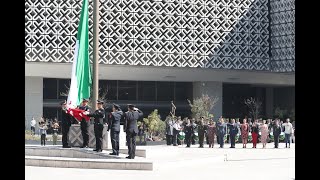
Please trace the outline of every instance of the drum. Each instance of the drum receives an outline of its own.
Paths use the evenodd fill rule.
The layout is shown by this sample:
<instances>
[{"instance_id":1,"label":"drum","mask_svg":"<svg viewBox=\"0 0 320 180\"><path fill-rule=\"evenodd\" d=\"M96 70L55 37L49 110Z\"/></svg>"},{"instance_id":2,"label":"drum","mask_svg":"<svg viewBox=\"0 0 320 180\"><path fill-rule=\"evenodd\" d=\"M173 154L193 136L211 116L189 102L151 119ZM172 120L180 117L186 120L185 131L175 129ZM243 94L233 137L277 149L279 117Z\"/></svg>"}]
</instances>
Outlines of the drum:
<instances>
[{"instance_id":1,"label":"drum","mask_svg":"<svg viewBox=\"0 0 320 180\"><path fill-rule=\"evenodd\" d=\"M248 137L248 142L252 142L252 134L253 133L249 132Z\"/></svg>"},{"instance_id":2,"label":"drum","mask_svg":"<svg viewBox=\"0 0 320 180\"><path fill-rule=\"evenodd\" d=\"M198 140L199 140L198 133L199 132L194 132L194 136L195 138L193 139Z\"/></svg>"},{"instance_id":3,"label":"drum","mask_svg":"<svg viewBox=\"0 0 320 180\"><path fill-rule=\"evenodd\" d=\"M183 132L179 132L178 137L179 140L183 141L185 138L185 133Z\"/></svg>"},{"instance_id":4,"label":"drum","mask_svg":"<svg viewBox=\"0 0 320 180\"><path fill-rule=\"evenodd\" d=\"M282 141L284 141L285 137L285 133L283 132L282 131L279 137L279 140Z\"/></svg>"}]
</instances>

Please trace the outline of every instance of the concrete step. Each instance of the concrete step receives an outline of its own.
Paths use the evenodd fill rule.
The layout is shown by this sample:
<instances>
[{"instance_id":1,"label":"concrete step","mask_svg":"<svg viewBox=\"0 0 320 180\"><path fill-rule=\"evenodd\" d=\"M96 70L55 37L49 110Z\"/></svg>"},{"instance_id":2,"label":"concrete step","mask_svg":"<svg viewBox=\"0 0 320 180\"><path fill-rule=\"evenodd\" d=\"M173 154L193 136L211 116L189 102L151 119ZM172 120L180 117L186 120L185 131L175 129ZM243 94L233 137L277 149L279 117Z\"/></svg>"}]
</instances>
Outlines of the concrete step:
<instances>
[{"instance_id":1,"label":"concrete step","mask_svg":"<svg viewBox=\"0 0 320 180\"><path fill-rule=\"evenodd\" d=\"M80 158L57 157L34 156L25 156L25 165L28 166L54 167L61 168L73 168L96 169L103 169L126 170L148 170L152 171L153 169L153 163L147 161L143 158L127 159L120 158L122 159L102 159Z\"/></svg>"},{"instance_id":2,"label":"concrete step","mask_svg":"<svg viewBox=\"0 0 320 180\"><path fill-rule=\"evenodd\" d=\"M57 145L55 146L51 145L47 146L31 145L25 145L25 147L26 155L45 156L54 156L58 157L63 156L68 157L73 157L72 152L70 155L70 152L61 152L58 150L76 150L90 152L90 151L94 153L93 149L91 148L62 148L62 146ZM146 150L144 149L136 149L135 154L137 156L146 158ZM128 149L119 149L119 153L124 154L128 154ZM112 149L105 149L104 151L112 152ZM49 152L45 152L41 150L45 149L49 150ZM93 158L93 156L90 156L90 158ZM81 155L78 157L82 158ZM52 155L49 154L51 153Z\"/></svg>"}]
</instances>

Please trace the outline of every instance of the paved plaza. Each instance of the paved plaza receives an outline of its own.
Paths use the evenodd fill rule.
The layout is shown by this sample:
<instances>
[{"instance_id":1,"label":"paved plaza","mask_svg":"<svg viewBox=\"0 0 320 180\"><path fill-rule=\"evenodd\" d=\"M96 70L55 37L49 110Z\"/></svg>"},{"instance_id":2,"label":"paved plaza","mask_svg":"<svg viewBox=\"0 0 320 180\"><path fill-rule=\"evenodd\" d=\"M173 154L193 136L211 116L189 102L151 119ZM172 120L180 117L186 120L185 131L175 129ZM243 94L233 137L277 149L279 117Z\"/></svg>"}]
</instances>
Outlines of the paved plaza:
<instances>
[{"instance_id":1,"label":"paved plaza","mask_svg":"<svg viewBox=\"0 0 320 180\"><path fill-rule=\"evenodd\" d=\"M292 144L290 149L283 148L285 146L282 142L279 149L273 149L273 143L268 143L266 149L262 149L260 143L256 149L251 149L252 144L247 144L248 149L243 149L241 144L237 144L235 149L230 149L227 143L226 148L220 149L217 145L212 149L206 145L204 149L194 145L190 148L186 148L181 146L177 147L163 145L157 146L153 146L139 147L147 150L147 160L154 161L154 171L117 170L93 169L59 168L26 166L26 172L25 176L27 180L55 180L74 179L78 180L101 179L109 179L120 180L129 178L142 180L185 179L196 179L200 177L214 179L232 180L237 179L250 179L257 178L261 180L267 179L278 180L295 179L295 144ZM227 157L227 161L222 160Z\"/></svg>"}]
</instances>

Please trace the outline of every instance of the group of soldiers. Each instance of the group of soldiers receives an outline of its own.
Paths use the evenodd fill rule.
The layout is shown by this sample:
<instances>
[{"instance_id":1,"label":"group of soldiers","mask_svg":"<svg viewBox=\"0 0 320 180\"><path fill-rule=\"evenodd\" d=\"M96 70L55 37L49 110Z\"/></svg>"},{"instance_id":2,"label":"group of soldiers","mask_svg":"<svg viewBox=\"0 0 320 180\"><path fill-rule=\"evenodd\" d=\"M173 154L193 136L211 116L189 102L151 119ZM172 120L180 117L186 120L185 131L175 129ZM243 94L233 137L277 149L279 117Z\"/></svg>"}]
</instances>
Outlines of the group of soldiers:
<instances>
[{"instance_id":1,"label":"group of soldiers","mask_svg":"<svg viewBox=\"0 0 320 180\"><path fill-rule=\"evenodd\" d=\"M96 105L96 110L92 112L90 107L88 105L89 99L84 98L82 102L77 108L84 111L83 114L94 119L94 131L96 142L96 148L92 151L102 152L102 142L103 138L102 136L104 125L107 125L107 130L110 134L112 147L112 151L111 155L119 156L119 143L120 125L120 121L124 121L124 131L126 134L126 139L128 147L128 154L127 159L135 159L136 140L136 136L138 132L137 122L143 115L142 111L137 108L132 104L128 104L128 111L124 113L118 104L112 104L112 109L104 108L104 102L101 100L97 100ZM62 114L61 119L62 123L62 142L63 148L71 148L68 144L68 135L70 127L75 118L68 113L66 101L62 101L61 104ZM83 117L80 122L81 131L83 139L83 144L80 148L89 148L89 136L88 129L91 121L88 121Z\"/></svg>"},{"instance_id":2,"label":"group of soldiers","mask_svg":"<svg viewBox=\"0 0 320 180\"><path fill-rule=\"evenodd\" d=\"M203 148L205 137L209 148L213 148L214 144L215 136L220 147L220 148L224 148L225 141L230 142L230 148L235 148L236 141L240 138L245 149L248 142L248 138L252 139L253 147L251 148L256 148L259 137L264 149L266 148L266 144L269 138L274 140L274 147L278 149L279 139L282 135L285 140L286 146L290 148L291 137L294 137L294 126L290 123L290 119L287 117L285 124L278 119L273 120L269 119L268 121L264 120L259 121L257 120L251 122L251 119L243 119L242 123L238 120L232 118L230 122L225 120L224 118L220 117L217 123L212 119L201 117L196 120L195 118L191 119L186 118L182 120L181 117L167 116L166 121L166 135L167 145L173 144L174 146L181 145L185 143L188 145L185 147L190 147L191 144L195 144L197 139L199 142L199 148Z\"/></svg>"}]
</instances>

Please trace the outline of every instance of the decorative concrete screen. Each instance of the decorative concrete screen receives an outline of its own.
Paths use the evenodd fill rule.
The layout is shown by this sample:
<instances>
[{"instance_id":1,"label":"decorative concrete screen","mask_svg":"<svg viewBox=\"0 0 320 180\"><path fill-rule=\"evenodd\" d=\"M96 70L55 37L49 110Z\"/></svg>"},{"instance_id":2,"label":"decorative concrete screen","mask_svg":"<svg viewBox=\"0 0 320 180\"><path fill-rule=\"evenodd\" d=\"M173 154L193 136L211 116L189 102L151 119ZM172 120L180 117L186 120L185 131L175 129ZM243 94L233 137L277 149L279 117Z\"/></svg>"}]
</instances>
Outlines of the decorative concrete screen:
<instances>
[{"instance_id":1,"label":"decorative concrete screen","mask_svg":"<svg viewBox=\"0 0 320 180\"><path fill-rule=\"evenodd\" d=\"M151 66L212 68L225 69L260 70L270 70L269 57L269 37L268 0L100 0L100 34L99 38L100 46L100 63L114 65L128 65ZM25 0L25 62L62 62L67 63L72 62L82 1L78 0ZM92 50L92 0L90 0L90 46Z\"/></svg>"},{"instance_id":2,"label":"decorative concrete screen","mask_svg":"<svg viewBox=\"0 0 320 180\"><path fill-rule=\"evenodd\" d=\"M275 72L295 72L295 0L270 0L271 32L271 70Z\"/></svg>"}]
</instances>

